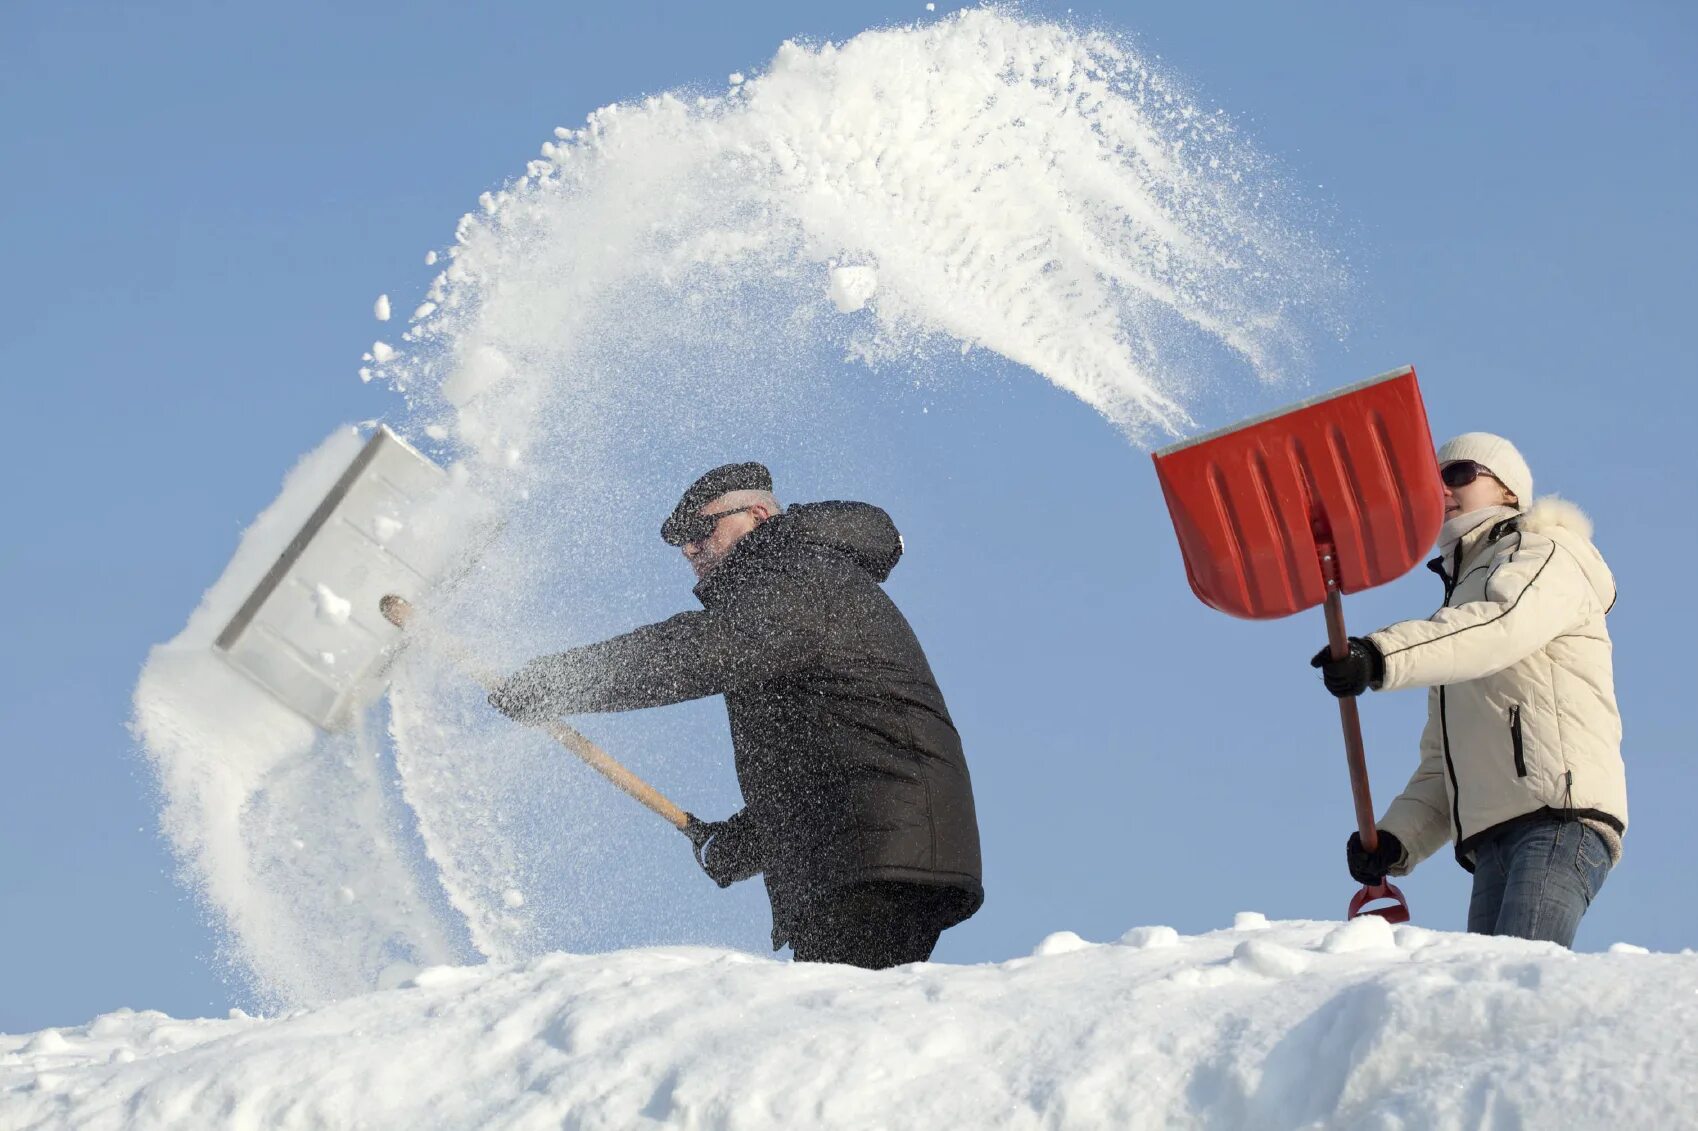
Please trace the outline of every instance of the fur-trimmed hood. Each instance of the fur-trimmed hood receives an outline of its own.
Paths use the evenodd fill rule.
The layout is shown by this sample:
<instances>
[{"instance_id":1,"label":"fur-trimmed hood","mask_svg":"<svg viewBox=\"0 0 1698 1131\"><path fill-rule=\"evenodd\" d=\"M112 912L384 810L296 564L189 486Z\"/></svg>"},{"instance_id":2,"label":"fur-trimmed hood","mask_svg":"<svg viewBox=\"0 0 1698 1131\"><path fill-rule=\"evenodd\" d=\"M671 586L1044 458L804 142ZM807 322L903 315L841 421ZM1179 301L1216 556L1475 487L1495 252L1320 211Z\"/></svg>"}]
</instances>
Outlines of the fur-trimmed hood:
<instances>
[{"instance_id":1,"label":"fur-trimmed hood","mask_svg":"<svg viewBox=\"0 0 1698 1131\"><path fill-rule=\"evenodd\" d=\"M1539 497L1523 513L1518 523L1521 528L1534 532L1543 532L1550 529L1559 528L1568 530L1589 542L1593 536L1594 525L1589 516L1575 503L1554 494Z\"/></svg>"},{"instance_id":2,"label":"fur-trimmed hood","mask_svg":"<svg viewBox=\"0 0 1698 1131\"><path fill-rule=\"evenodd\" d=\"M1606 609L1613 605L1617 592L1613 574L1592 541L1594 526L1589 516L1575 503L1555 495L1539 497L1515 522L1517 528L1527 532L1546 536L1574 554L1594 591Z\"/></svg>"}]
</instances>

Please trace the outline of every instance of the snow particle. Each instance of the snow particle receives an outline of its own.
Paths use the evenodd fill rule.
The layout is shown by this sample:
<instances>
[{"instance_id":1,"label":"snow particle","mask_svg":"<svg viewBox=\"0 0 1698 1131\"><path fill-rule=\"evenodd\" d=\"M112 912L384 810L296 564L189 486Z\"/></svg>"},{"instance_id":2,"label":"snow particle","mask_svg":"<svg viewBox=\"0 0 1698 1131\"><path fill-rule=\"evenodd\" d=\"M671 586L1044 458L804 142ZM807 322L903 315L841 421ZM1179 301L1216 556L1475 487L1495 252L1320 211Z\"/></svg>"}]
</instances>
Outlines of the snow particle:
<instances>
[{"instance_id":1,"label":"snow particle","mask_svg":"<svg viewBox=\"0 0 1698 1131\"><path fill-rule=\"evenodd\" d=\"M728 77L729 83L734 86L742 84L745 80L745 76L739 72L733 72Z\"/></svg>"},{"instance_id":2,"label":"snow particle","mask_svg":"<svg viewBox=\"0 0 1698 1131\"><path fill-rule=\"evenodd\" d=\"M347 623L352 609L351 601L340 596L320 582L314 589L314 604L318 619L324 623L340 626Z\"/></svg>"},{"instance_id":3,"label":"snow particle","mask_svg":"<svg viewBox=\"0 0 1698 1131\"><path fill-rule=\"evenodd\" d=\"M431 250L426 253L424 260L426 266L433 265L437 262L438 256L436 250Z\"/></svg>"},{"instance_id":4,"label":"snow particle","mask_svg":"<svg viewBox=\"0 0 1698 1131\"><path fill-rule=\"evenodd\" d=\"M1136 949L1162 949L1178 946L1181 937L1174 928L1167 926L1143 926L1130 929L1119 940L1122 945Z\"/></svg>"},{"instance_id":5,"label":"snow particle","mask_svg":"<svg viewBox=\"0 0 1698 1131\"><path fill-rule=\"evenodd\" d=\"M1393 929L1385 919L1377 915L1370 914L1357 917L1332 930L1322 941L1321 948L1325 953L1336 954L1368 950L1393 948L1395 944Z\"/></svg>"},{"instance_id":6,"label":"snow particle","mask_svg":"<svg viewBox=\"0 0 1698 1131\"><path fill-rule=\"evenodd\" d=\"M1072 931L1059 931L1046 936L1033 951L1033 957L1045 957L1069 953L1089 948L1093 945Z\"/></svg>"},{"instance_id":7,"label":"snow particle","mask_svg":"<svg viewBox=\"0 0 1698 1131\"><path fill-rule=\"evenodd\" d=\"M387 294L380 294L374 304L374 313L377 320L387 322L391 316L390 300Z\"/></svg>"},{"instance_id":8,"label":"snow particle","mask_svg":"<svg viewBox=\"0 0 1698 1131\"><path fill-rule=\"evenodd\" d=\"M402 984L402 988L428 988L450 986L468 981L476 976L475 971L462 967L439 965L424 968L415 973L409 980Z\"/></svg>"},{"instance_id":9,"label":"snow particle","mask_svg":"<svg viewBox=\"0 0 1698 1131\"><path fill-rule=\"evenodd\" d=\"M395 349L383 341L376 341L371 348L372 359L379 364L385 364L395 357Z\"/></svg>"},{"instance_id":10,"label":"snow particle","mask_svg":"<svg viewBox=\"0 0 1698 1131\"><path fill-rule=\"evenodd\" d=\"M1269 978L1288 978L1303 972L1310 965L1310 959L1301 952L1291 948L1259 939L1252 939L1240 944L1235 950L1233 958L1234 965Z\"/></svg>"},{"instance_id":11,"label":"snow particle","mask_svg":"<svg viewBox=\"0 0 1698 1131\"><path fill-rule=\"evenodd\" d=\"M839 312L847 314L862 309L872 297L878 288L878 274L871 266L855 265L832 268L827 293Z\"/></svg>"},{"instance_id":12,"label":"snow particle","mask_svg":"<svg viewBox=\"0 0 1698 1131\"><path fill-rule=\"evenodd\" d=\"M20 1049L25 1055L58 1054L70 1051L72 1047L57 1029L49 1028L41 1031Z\"/></svg>"},{"instance_id":13,"label":"snow particle","mask_svg":"<svg viewBox=\"0 0 1698 1131\"><path fill-rule=\"evenodd\" d=\"M522 893L516 889L507 889L502 896L503 904L510 909L518 909L524 906L525 899Z\"/></svg>"}]
</instances>

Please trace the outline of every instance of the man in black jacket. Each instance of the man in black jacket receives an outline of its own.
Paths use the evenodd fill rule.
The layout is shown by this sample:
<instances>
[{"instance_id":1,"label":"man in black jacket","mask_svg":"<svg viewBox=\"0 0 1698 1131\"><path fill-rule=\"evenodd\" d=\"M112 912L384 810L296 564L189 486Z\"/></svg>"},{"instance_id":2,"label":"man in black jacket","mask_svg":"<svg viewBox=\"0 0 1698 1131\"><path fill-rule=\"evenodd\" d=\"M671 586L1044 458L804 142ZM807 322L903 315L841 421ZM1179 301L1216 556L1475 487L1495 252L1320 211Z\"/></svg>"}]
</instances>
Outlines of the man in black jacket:
<instances>
[{"instance_id":1,"label":"man in black jacket","mask_svg":"<svg viewBox=\"0 0 1698 1131\"><path fill-rule=\"evenodd\" d=\"M724 822L696 822L689 831L704 869L721 887L763 873L772 909L774 950L789 942L797 959L880 968L928 959L941 931L973 914L982 902L979 844L971 785L961 743L921 647L902 614L880 587L902 554L902 541L887 513L865 503L835 502L779 507L765 466L747 462L715 468L692 484L661 529L664 541L681 548L699 579L694 591L703 607L601 642L533 660L491 694L491 704L520 721L532 722L574 713L637 709L719 694L726 700L744 808Z\"/></svg>"}]
</instances>

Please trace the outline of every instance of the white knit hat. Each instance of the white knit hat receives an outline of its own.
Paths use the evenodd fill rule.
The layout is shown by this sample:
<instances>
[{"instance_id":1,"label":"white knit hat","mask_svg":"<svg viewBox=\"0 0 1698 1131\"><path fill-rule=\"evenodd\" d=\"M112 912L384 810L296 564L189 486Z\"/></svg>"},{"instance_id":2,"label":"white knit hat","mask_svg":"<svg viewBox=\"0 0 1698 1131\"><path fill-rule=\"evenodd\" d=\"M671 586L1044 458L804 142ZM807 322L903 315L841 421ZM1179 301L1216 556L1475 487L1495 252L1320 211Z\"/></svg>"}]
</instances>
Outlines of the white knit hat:
<instances>
[{"instance_id":1,"label":"white knit hat","mask_svg":"<svg viewBox=\"0 0 1698 1131\"><path fill-rule=\"evenodd\" d=\"M1448 441L1438 450L1437 459L1440 465L1459 460L1470 460L1488 469L1518 500L1518 506L1524 509L1532 502L1533 478L1530 469L1522 456L1509 440L1491 433L1472 432L1460 435Z\"/></svg>"}]
</instances>

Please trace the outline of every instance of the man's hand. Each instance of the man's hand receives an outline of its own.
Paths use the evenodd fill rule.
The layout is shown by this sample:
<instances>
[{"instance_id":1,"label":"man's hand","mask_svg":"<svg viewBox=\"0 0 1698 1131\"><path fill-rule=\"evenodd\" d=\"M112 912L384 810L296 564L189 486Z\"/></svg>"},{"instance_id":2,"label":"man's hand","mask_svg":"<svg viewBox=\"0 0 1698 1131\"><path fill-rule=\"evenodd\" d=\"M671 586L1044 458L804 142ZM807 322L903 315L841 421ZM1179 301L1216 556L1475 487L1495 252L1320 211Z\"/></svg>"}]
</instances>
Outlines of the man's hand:
<instances>
[{"instance_id":1,"label":"man's hand","mask_svg":"<svg viewBox=\"0 0 1698 1131\"><path fill-rule=\"evenodd\" d=\"M1384 674L1384 660L1375 645L1366 638L1350 637L1346 655L1340 659L1333 659L1330 646L1324 647L1311 659L1311 666L1321 670L1326 688L1336 697L1343 698L1358 696L1372 684L1380 681Z\"/></svg>"},{"instance_id":2,"label":"man's hand","mask_svg":"<svg viewBox=\"0 0 1698 1131\"><path fill-rule=\"evenodd\" d=\"M743 810L724 821L702 822L690 814L684 832L691 840L697 860L704 871L722 889L764 871L758 834L751 825Z\"/></svg>"},{"instance_id":3,"label":"man's hand","mask_svg":"<svg viewBox=\"0 0 1698 1131\"><path fill-rule=\"evenodd\" d=\"M1352 832L1347 843L1347 863L1351 876L1360 883L1371 886L1383 883L1390 868L1401 863L1405 855L1404 846L1396 836L1383 830L1377 830L1377 843L1374 851L1370 852L1363 848L1359 832Z\"/></svg>"}]
</instances>

